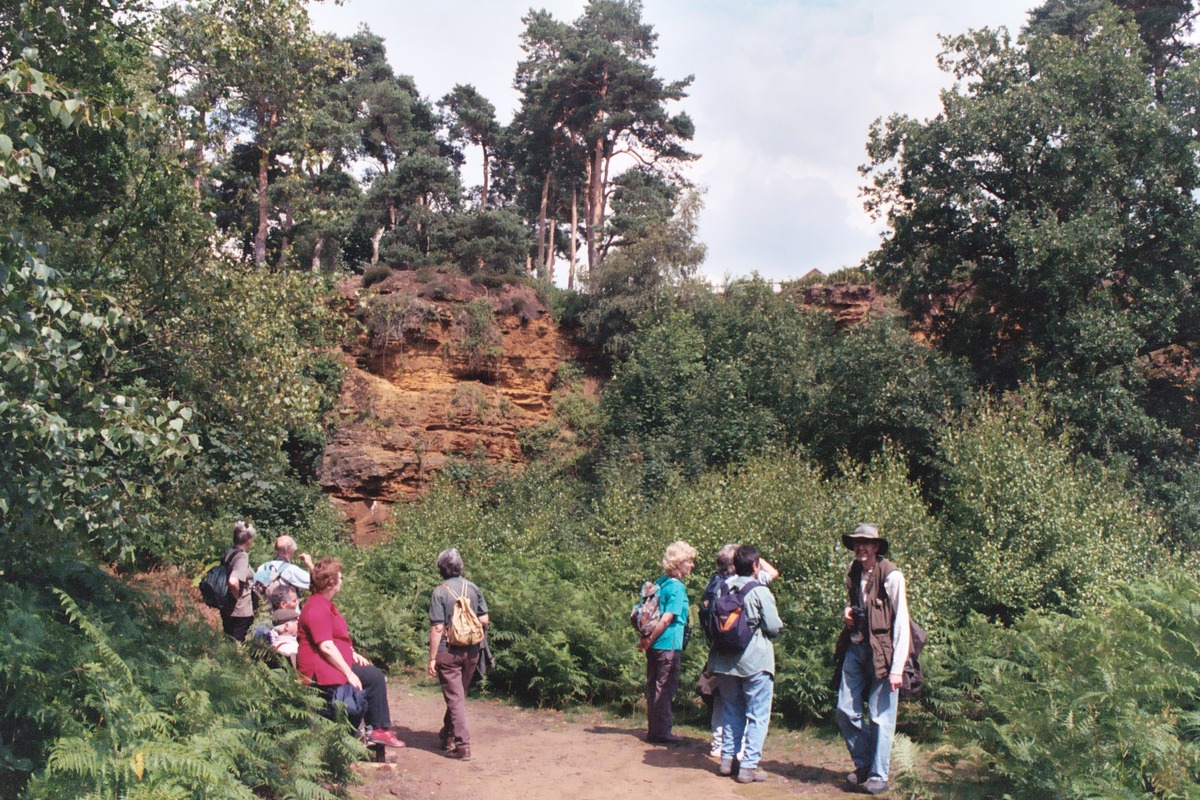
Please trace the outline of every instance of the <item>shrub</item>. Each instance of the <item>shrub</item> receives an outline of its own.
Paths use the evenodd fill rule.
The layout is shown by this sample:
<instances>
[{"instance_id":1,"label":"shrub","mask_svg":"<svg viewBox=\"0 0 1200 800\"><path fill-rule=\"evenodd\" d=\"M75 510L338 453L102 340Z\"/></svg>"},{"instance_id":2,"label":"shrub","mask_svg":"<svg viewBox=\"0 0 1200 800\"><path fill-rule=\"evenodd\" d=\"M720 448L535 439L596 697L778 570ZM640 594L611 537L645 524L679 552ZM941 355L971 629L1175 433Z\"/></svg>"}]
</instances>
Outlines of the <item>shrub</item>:
<instances>
[{"instance_id":1,"label":"shrub","mask_svg":"<svg viewBox=\"0 0 1200 800\"><path fill-rule=\"evenodd\" d=\"M297 683L293 673L248 660L244 651L204 624L177 617L168 620L146 598L93 569L77 564L53 563L54 582L73 591L47 590L42 583L0 585L0 695L2 740L8 744L0 748L0 795L9 796L39 764L39 773L28 782L27 798L190 797L254 798L257 787L270 786L281 795L332 799L331 785L349 780L349 763L367 754L346 725L325 720L316 713L324 706L314 691Z\"/></svg>"},{"instance_id":2,"label":"shrub","mask_svg":"<svg viewBox=\"0 0 1200 800\"><path fill-rule=\"evenodd\" d=\"M392 270L388 265L382 264L377 264L368 267L364 270L362 280L362 287L365 289L382 282L391 275Z\"/></svg>"},{"instance_id":3,"label":"shrub","mask_svg":"<svg viewBox=\"0 0 1200 800\"><path fill-rule=\"evenodd\" d=\"M1160 522L1124 484L1123 477L1092 462L1076 459L1065 438L1051 439L1045 431L1051 426L1034 394L1008 396L1003 402L984 402L979 412L945 433L940 443L944 466L944 539L937 544L957 579L964 605L989 617L1010 623L1027 610L1073 610L1081 604L1101 603L1106 585L1146 574L1159 558Z\"/></svg>"},{"instance_id":4,"label":"shrub","mask_svg":"<svg viewBox=\"0 0 1200 800\"><path fill-rule=\"evenodd\" d=\"M490 300L483 298L477 298L467 304L459 313L459 323L463 328L463 335L457 346L457 353L465 360L465 374L487 376L493 373L502 352L500 331L496 324L496 315Z\"/></svg>"},{"instance_id":5,"label":"shrub","mask_svg":"<svg viewBox=\"0 0 1200 800\"><path fill-rule=\"evenodd\" d=\"M980 718L961 721L959 732L986 751L992 771L1011 782L1013 798L1193 797L1200 793L1200 647L1200 591L1190 570L1128 586L1111 585L1104 588L1105 604L1074 615L1030 613L1009 630L976 621L970 629L976 655L970 664L975 691L983 707Z\"/></svg>"}]
</instances>

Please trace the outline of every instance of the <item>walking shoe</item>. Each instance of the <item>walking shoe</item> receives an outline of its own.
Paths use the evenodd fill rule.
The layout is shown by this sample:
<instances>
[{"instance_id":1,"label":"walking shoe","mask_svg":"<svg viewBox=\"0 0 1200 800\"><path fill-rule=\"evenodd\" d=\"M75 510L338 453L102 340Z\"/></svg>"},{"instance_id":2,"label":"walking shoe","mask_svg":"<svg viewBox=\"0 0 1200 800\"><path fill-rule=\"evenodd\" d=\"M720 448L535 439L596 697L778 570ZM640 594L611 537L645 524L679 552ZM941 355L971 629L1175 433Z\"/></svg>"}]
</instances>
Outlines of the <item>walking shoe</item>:
<instances>
[{"instance_id":1,"label":"walking shoe","mask_svg":"<svg viewBox=\"0 0 1200 800\"><path fill-rule=\"evenodd\" d=\"M439 731L438 737L439 741L440 749L447 752L455 749L456 745L455 739L452 733L444 728Z\"/></svg>"},{"instance_id":2,"label":"walking shoe","mask_svg":"<svg viewBox=\"0 0 1200 800\"><path fill-rule=\"evenodd\" d=\"M735 780L739 783L746 784L756 782L762 782L767 780L768 774L762 769L755 768L753 769L740 769Z\"/></svg>"},{"instance_id":3,"label":"walking shoe","mask_svg":"<svg viewBox=\"0 0 1200 800\"><path fill-rule=\"evenodd\" d=\"M472 757L469 743L468 744L459 743L454 749L446 753L447 757L465 761L471 761Z\"/></svg>"},{"instance_id":4,"label":"walking shoe","mask_svg":"<svg viewBox=\"0 0 1200 800\"><path fill-rule=\"evenodd\" d=\"M662 736L652 735L648 735L646 740L650 743L672 745L680 744L684 740L680 737L673 734L667 734Z\"/></svg>"},{"instance_id":5,"label":"walking shoe","mask_svg":"<svg viewBox=\"0 0 1200 800\"><path fill-rule=\"evenodd\" d=\"M732 774L734 769L734 759L731 757L727 758L723 757L720 762L718 773L723 776L728 776Z\"/></svg>"},{"instance_id":6,"label":"walking shoe","mask_svg":"<svg viewBox=\"0 0 1200 800\"><path fill-rule=\"evenodd\" d=\"M869 794L875 795L882 794L888 791L889 787L887 781L879 778L870 778L863 786L864 791Z\"/></svg>"},{"instance_id":7,"label":"walking shoe","mask_svg":"<svg viewBox=\"0 0 1200 800\"><path fill-rule=\"evenodd\" d=\"M849 784L859 786L867 784L869 774L869 767L856 767L855 770L847 775L846 779Z\"/></svg>"},{"instance_id":8,"label":"walking shoe","mask_svg":"<svg viewBox=\"0 0 1200 800\"><path fill-rule=\"evenodd\" d=\"M395 748L403 748L407 745L395 735L390 729L376 728L371 731L367 737L369 743L382 745Z\"/></svg>"}]
</instances>

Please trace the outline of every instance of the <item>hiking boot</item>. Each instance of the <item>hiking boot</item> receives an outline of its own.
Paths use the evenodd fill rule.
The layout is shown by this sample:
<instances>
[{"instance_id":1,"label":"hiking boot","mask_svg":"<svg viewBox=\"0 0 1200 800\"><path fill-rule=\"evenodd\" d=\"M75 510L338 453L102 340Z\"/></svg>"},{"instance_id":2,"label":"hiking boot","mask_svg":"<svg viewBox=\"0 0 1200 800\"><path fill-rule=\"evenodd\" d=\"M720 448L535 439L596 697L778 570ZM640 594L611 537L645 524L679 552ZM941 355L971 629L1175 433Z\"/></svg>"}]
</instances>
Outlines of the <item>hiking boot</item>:
<instances>
[{"instance_id":1,"label":"hiking boot","mask_svg":"<svg viewBox=\"0 0 1200 800\"><path fill-rule=\"evenodd\" d=\"M449 751L446 753L447 757L464 761L470 761L472 758L470 744L458 743L454 749Z\"/></svg>"},{"instance_id":2,"label":"hiking boot","mask_svg":"<svg viewBox=\"0 0 1200 800\"><path fill-rule=\"evenodd\" d=\"M734 770L734 759L731 757L727 758L723 757L720 762L718 771L721 776L730 776Z\"/></svg>"},{"instance_id":3,"label":"hiking boot","mask_svg":"<svg viewBox=\"0 0 1200 800\"><path fill-rule=\"evenodd\" d=\"M683 738L673 734L660 735L648 735L647 738L648 743L671 745L676 745L683 742Z\"/></svg>"},{"instance_id":4,"label":"hiking boot","mask_svg":"<svg viewBox=\"0 0 1200 800\"><path fill-rule=\"evenodd\" d=\"M403 748L407 745L401 740L389 729L375 728L367 736L368 743L381 745L396 748Z\"/></svg>"},{"instance_id":5,"label":"hiking boot","mask_svg":"<svg viewBox=\"0 0 1200 800\"><path fill-rule=\"evenodd\" d=\"M762 769L755 768L753 769L740 769L735 780L739 783L746 784L756 782L763 782L767 780L768 774Z\"/></svg>"},{"instance_id":6,"label":"hiking boot","mask_svg":"<svg viewBox=\"0 0 1200 800\"><path fill-rule=\"evenodd\" d=\"M447 752L454 750L456 746L456 742L452 733L444 728L439 731L438 737L439 739L439 745L441 750Z\"/></svg>"},{"instance_id":7,"label":"hiking boot","mask_svg":"<svg viewBox=\"0 0 1200 800\"><path fill-rule=\"evenodd\" d=\"M862 786L867 783L869 775L869 767L857 767L854 771L850 773L846 776L847 783L856 786Z\"/></svg>"},{"instance_id":8,"label":"hiking boot","mask_svg":"<svg viewBox=\"0 0 1200 800\"><path fill-rule=\"evenodd\" d=\"M877 778L871 778L862 785L864 791L869 794L876 795L886 793L889 788L888 781Z\"/></svg>"}]
</instances>

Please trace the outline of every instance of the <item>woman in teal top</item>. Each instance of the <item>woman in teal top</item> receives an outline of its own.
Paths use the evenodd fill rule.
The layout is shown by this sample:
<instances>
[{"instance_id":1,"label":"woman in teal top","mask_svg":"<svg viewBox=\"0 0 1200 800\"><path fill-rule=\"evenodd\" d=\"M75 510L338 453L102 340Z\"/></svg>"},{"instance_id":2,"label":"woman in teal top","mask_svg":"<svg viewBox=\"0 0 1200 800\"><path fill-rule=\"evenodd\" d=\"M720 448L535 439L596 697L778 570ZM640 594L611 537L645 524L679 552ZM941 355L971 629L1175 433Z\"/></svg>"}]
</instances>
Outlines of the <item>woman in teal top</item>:
<instances>
[{"instance_id":1,"label":"woman in teal top","mask_svg":"<svg viewBox=\"0 0 1200 800\"><path fill-rule=\"evenodd\" d=\"M663 560L664 574L655 582L659 587L659 605L662 615L654 630L639 641L638 648L647 654L647 673L646 694L648 717L648 741L653 743L672 744L681 740L673 734L672 701L678 687L685 625L688 619L688 599L682 579L692 572L697 551L685 542L677 540L666 549Z\"/></svg>"}]
</instances>

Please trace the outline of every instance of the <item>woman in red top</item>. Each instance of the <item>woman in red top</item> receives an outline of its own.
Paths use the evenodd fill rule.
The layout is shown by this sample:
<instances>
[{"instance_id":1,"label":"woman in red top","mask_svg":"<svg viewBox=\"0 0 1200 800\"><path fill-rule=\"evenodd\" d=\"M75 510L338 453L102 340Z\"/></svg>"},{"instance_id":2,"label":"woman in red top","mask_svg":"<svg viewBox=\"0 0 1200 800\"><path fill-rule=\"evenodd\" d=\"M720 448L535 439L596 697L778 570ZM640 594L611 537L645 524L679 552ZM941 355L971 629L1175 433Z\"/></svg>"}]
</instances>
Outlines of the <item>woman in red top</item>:
<instances>
[{"instance_id":1,"label":"woman in red top","mask_svg":"<svg viewBox=\"0 0 1200 800\"><path fill-rule=\"evenodd\" d=\"M405 743L392 733L385 675L365 658L354 651L345 620L332 601L342 587L343 565L336 558L324 558L316 563L312 573L312 595L305 603L299 619L299 637L297 663L299 673L313 682L323 694L331 698L337 687L347 684L365 693L367 700L365 716L369 742L392 747L405 747Z\"/></svg>"}]
</instances>

